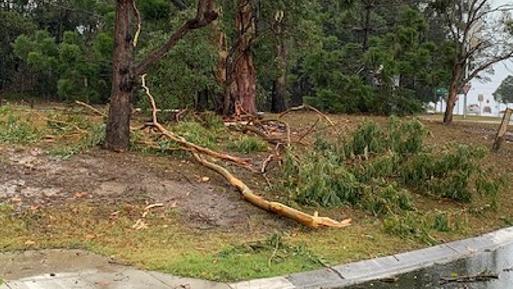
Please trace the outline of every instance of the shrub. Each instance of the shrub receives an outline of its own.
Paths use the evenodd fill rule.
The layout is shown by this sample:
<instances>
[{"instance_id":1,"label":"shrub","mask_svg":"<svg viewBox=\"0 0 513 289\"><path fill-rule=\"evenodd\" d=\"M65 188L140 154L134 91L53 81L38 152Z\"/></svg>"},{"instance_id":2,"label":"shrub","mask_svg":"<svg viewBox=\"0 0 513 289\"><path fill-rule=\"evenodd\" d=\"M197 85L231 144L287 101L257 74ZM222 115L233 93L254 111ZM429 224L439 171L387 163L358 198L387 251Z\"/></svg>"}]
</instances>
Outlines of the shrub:
<instances>
[{"instance_id":1,"label":"shrub","mask_svg":"<svg viewBox=\"0 0 513 289\"><path fill-rule=\"evenodd\" d=\"M375 216L383 216L398 213L400 213L405 210L410 211L414 209L413 202L408 192L404 190L398 189L394 184L382 187L368 187L368 191L365 192L362 202L362 207L367 211L371 213Z\"/></svg>"},{"instance_id":2,"label":"shrub","mask_svg":"<svg viewBox=\"0 0 513 289\"><path fill-rule=\"evenodd\" d=\"M430 152L425 152L415 155L404 164L399 172L402 182L406 185L416 189L419 192L434 196L453 199L458 201L469 202L472 200L472 193L469 187L469 183L479 168L479 162L485 155L484 150L479 147L472 147L464 145L457 145L456 148L445 150L438 153Z\"/></svg>"},{"instance_id":3,"label":"shrub","mask_svg":"<svg viewBox=\"0 0 513 289\"><path fill-rule=\"evenodd\" d=\"M470 202L476 190L480 193L490 196L496 195L500 189L496 183L484 177L478 177L475 191L472 181L478 176L480 160L485 156L483 148L460 145L437 151L424 145L424 139L427 133L423 125L417 120L401 122L393 117L387 127L381 127L371 122L365 122L349 137L349 141L342 139L332 142L317 136L313 150L299 157L288 151L284 159L283 187L291 192L299 203L333 207L348 205L363 209L376 216L389 215L414 210L414 205L411 199L411 191L438 198L447 198L462 202Z\"/></svg>"}]
</instances>

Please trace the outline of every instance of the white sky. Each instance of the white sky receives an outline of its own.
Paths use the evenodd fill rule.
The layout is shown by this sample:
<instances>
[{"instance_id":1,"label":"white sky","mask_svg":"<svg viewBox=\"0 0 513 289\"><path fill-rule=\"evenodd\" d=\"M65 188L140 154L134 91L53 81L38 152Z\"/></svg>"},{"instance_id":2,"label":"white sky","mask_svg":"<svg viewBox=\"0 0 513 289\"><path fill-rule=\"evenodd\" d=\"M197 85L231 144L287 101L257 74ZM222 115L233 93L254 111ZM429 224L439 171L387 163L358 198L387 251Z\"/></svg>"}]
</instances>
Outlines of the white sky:
<instances>
[{"instance_id":1,"label":"white sky","mask_svg":"<svg viewBox=\"0 0 513 289\"><path fill-rule=\"evenodd\" d=\"M491 75L487 74L488 75L483 74L483 76L488 76L492 80L489 82L482 82L478 80L474 80L472 83L472 88L468 95L468 105L478 103L477 99L479 94L483 94L486 100L490 100L490 105L495 112L496 103L493 100L493 95L492 95L504 79L509 75L513 75L513 61L509 60L498 64L494 66L495 73ZM493 5L498 5L511 4L511 0L492 0ZM462 112L462 103L461 106L459 111Z\"/></svg>"}]
</instances>

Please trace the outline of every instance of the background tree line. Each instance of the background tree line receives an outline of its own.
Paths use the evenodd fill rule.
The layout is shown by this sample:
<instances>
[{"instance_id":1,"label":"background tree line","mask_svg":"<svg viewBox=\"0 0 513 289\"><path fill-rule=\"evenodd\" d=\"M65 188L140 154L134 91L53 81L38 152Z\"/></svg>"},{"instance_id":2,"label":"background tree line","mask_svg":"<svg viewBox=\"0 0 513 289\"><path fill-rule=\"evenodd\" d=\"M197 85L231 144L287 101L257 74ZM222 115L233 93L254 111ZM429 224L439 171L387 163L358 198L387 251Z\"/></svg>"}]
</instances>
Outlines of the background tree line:
<instances>
[{"instance_id":1,"label":"background tree line","mask_svg":"<svg viewBox=\"0 0 513 289\"><path fill-rule=\"evenodd\" d=\"M475 62L485 53L479 50L467 56L460 48L466 43L453 29L469 23L463 19L476 11L476 18L486 17L490 9L485 0L450 1L440 0L272 0L216 0L218 18L208 27L186 35L162 60L148 68L148 79L161 108L190 108L215 110L221 113L268 111L279 112L290 106L307 102L325 111L348 113L408 114L423 111L423 104L437 100L443 96L434 94L437 87L458 89L465 80L460 70L471 60ZM1 0L0 8L0 93L63 101L81 100L96 103L108 103L111 90L116 0ZM166 42L169 36L196 12L196 0L136 0L143 26L134 58L139 60ZM144 97L136 93L132 101L135 105L144 105ZM505 40L501 53L512 43ZM495 52L505 59L509 55ZM504 30L511 26L499 25ZM480 49L491 48L483 44Z\"/></svg>"}]
</instances>

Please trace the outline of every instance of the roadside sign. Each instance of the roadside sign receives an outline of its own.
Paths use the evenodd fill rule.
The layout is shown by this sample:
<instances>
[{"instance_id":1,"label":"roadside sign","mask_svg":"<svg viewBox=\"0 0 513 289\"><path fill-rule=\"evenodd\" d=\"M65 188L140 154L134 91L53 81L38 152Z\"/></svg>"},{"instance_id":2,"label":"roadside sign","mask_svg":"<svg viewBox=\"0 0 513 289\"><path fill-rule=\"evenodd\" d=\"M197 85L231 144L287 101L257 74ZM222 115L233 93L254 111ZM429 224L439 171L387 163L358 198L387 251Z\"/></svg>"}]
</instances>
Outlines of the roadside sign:
<instances>
[{"instance_id":1,"label":"roadside sign","mask_svg":"<svg viewBox=\"0 0 513 289\"><path fill-rule=\"evenodd\" d=\"M445 88L436 88L435 91L436 96L439 97L446 97L448 94L448 90Z\"/></svg>"}]
</instances>

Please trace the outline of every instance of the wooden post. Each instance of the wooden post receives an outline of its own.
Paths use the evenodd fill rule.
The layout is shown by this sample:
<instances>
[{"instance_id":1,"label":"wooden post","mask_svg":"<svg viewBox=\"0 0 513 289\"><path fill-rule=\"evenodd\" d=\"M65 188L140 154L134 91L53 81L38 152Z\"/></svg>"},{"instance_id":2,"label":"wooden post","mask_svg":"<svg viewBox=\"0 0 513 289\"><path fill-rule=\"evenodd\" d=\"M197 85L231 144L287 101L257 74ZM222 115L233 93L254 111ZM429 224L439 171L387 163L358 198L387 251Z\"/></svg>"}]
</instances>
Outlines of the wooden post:
<instances>
[{"instance_id":1,"label":"wooden post","mask_svg":"<svg viewBox=\"0 0 513 289\"><path fill-rule=\"evenodd\" d=\"M505 134L506 134L507 130L511 117L513 113L513 109L511 109L507 108L505 111L502 122L498 130L493 147L493 151L497 152L502 144L503 143Z\"/></svg>"}]
</instances>

